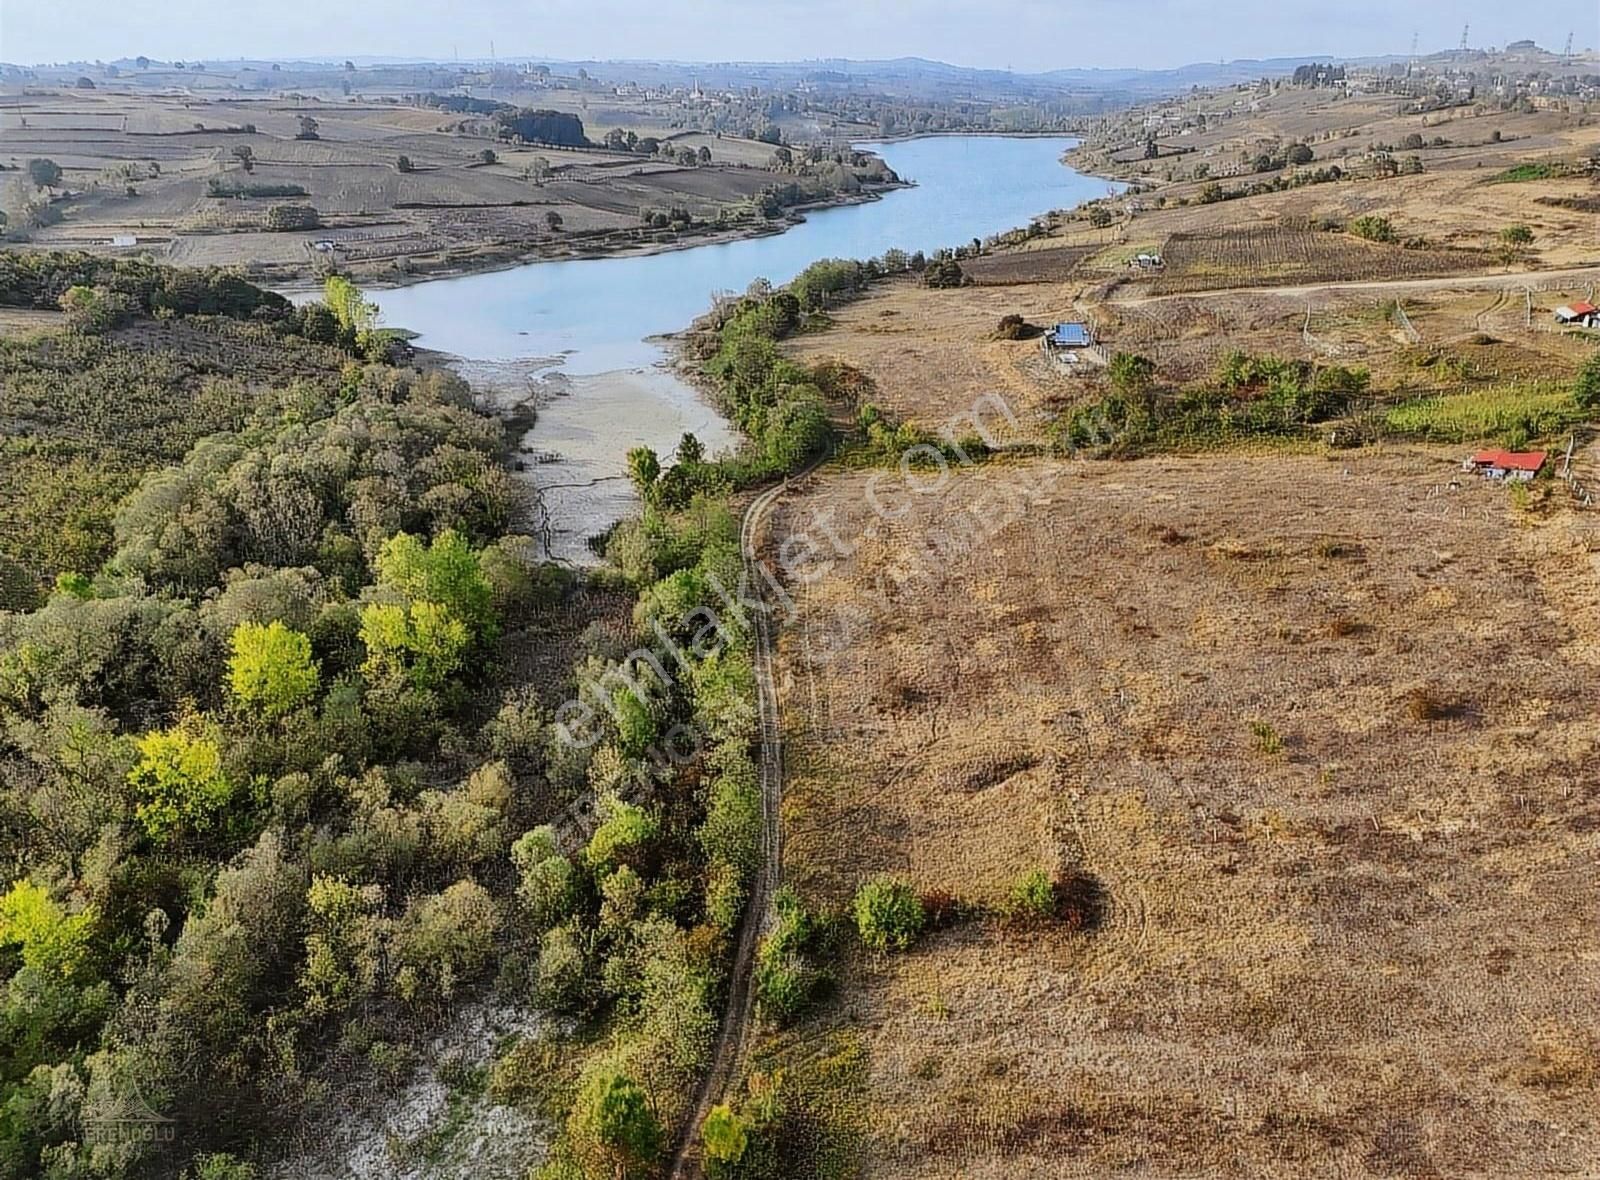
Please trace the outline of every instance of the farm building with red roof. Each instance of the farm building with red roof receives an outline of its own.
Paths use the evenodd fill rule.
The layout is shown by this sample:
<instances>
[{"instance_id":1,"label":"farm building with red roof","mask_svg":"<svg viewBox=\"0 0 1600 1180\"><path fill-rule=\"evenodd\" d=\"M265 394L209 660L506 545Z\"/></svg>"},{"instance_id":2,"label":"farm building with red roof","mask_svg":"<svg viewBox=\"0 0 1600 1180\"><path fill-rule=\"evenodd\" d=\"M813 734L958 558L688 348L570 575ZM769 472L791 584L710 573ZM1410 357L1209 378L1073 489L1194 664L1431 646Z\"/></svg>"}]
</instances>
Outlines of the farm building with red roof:
<instances>
[{"instance_id":1,"label":"farm building with red roof","mask_svg":"<svg viewBox=\"0 0 1600 1180\"><path fill-rule=\"evenodd\" d=\"M1469 457L1464 465L1467 469L1479 471L1485 478L1497 480L1531 481L1544 464L1547 457L1547 452L1518 452L1496 449L1490 449L1478 452Z\"/></svg>"}]
</instances>

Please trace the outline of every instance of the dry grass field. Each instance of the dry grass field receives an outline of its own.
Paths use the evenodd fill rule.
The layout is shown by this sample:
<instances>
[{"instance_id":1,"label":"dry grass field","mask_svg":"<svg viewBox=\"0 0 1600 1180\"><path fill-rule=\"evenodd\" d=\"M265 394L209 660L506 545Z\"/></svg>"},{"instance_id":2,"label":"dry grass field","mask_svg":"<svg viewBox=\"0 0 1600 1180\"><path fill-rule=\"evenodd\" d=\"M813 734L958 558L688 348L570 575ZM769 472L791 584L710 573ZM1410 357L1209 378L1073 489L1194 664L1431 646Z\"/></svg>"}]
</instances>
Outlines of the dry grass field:
<instances>
[{"instance_id":1,"label":"dry grass field","mask_svg":"<svg viewBox=\"0 0 1600 1180\"><path fill-rule=\"evenodd\" d=\"M1567 381L1594 347L1594 333L1553 330L1552 309L1590 296L1600 279L1600 266L1586 280L1547 281L1532 291L1516 278L1495 275L1368 286L1243 290L1151 298L1119 290L1107 301L1091 277L1042 277L1028 265L1035 256L1053 260L1054 251L999 252L966 264L983 275L978 285L957 291L929 290L909 280L878 285L863 298L833 310L827 327L792 338L784 347L803 361L844 360L872 376L875 402L895 417L935 430L988 393L1001 393L1018 418L1021 437L1034 436L1064 409L1105 392L1104 370L1094 365L1069 373L1043 359L1037 342L994 339L1001 316L1018 313L1036 325L1088 318L1108 350L1141 353L1156 362L1159 381L1174 388L1206 379L1225 354L1233 350L1369 369L1376 393L1388 397L1514 382Z\"/></svg>"},{"instance_id":2,"label":"dry grass field","mask_svg":"<svg viewBox=\"0 0 1600 1180\"><path fill-rule=\"evenodd\" d=\"M836 999L794 1034L767 1044L762 1064L800 1069L831 1045L858 1043L866 1061L858 1118L865 1176L902 1180L1088 1177L1589 1177L1600 1157L1600 961L1596 960L1600 673L1600 534L1555 502L1518 510L1502 488L1456 479L1455 455L1392 449L1347 457L986 465L930 495L881 494L892 522L870 511L865 474L813 477L773 521L773 541L826 526L853 550L796 594L799 617L782 631L779 668L788 759L784 807L785 875L810 903L838 905L872 872L903 872L918 888L996 904L1026 869L1084 873L1103 889L1103 917L1093 930L1013 930L993 920L962 922L887 960L853 952Z\"/></svg>"},{"instance_id":3,"label":"dry grass field","mask_svg":"<svg viewBox=\"0 0 1600 1180\"><path fill-rule=\"evenodd\" d=\"M1009 341L992 339L1000 318L1018 312L1038 325L1072 317L1072 289L1038 284L966 288L959 291L927 290L910 279L879 285L869 295L830 312L831 326L792 338L785 347L806 363L842 358L871 376L876 388L871 399L895 418L933 427L970 408L978 397L999 390L1027 430L1038 429L1059 398L1077 396L1072 383L1053 375L1036 341Z\"/></svg>"}]
</instances>

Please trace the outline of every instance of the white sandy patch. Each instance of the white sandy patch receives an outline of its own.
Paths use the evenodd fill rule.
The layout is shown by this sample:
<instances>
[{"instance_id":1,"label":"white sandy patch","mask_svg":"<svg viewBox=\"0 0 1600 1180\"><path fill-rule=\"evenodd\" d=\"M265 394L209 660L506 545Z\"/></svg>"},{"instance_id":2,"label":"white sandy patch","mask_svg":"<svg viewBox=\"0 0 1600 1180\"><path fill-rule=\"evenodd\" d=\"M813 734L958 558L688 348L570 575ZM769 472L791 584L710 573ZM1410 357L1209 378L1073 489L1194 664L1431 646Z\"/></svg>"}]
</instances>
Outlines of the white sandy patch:
<instances>
[{"instance_id":1,"label":"white sandy patch","mask_svg":"<svg viewBox=\"0 0 1600 1180\"><path fill-rule=\"evenodd\" d=\"M330 1115L327 1123L314 1127L314 1142L268 1172L276 1180L523 1180L549 1147L551 1129L517 1109L493 1104L486 1096L456 1098L466 1109L452 1114L450 1088L440 1075L446 1065L468 1068L491 1065L498 1045L510 1037L536 1035L541 1019L530 1011L505 1006L474 1004L462 1009L449 1026L426 1047L423 1059L399 1093L372 1101L356 1102L346 1093L348 1109ZM415 1145L453 1120L456 1128L447 1139L425 1151Z\"/></svg>"}]
</instances>

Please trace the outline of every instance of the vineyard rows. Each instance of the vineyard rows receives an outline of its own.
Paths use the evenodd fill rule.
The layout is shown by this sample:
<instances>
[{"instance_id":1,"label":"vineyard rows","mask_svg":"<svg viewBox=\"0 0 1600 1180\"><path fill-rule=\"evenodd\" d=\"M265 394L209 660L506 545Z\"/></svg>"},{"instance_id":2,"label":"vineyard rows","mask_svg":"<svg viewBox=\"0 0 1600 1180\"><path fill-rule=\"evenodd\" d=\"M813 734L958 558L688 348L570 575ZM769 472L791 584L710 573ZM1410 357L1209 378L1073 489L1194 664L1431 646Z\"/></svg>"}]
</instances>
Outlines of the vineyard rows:
<instances>
[{"instance_id":1,"label":"vineyard rows","mask_svg":"<svg viewBox=\"0 0 1600 1180\"><path fill-rule=\"evenodd\" d=\"M1483 257L1472 251L1438 247L1409 248L1365 242L1344 233L1264 226L1239 228L1207 233L1178 233L1169 238L1164 252L1165 270L1150 283L1154 293L1178 293L1220 288L1303 282L1365 281L1445 275L1483 266Z\"/></svg>"}]
</instances>

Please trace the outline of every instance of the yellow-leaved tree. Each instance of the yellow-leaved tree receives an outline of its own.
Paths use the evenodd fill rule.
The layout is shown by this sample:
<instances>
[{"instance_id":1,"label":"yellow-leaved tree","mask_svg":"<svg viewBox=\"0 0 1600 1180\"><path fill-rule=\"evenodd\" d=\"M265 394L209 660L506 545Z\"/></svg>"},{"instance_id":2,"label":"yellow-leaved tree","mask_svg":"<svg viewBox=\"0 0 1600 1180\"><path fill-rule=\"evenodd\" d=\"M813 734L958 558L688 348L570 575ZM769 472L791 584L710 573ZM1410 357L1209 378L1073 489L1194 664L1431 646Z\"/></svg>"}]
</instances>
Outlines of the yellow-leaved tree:
<instances>
[{"instance_id":1,"label":"yellow-leaved tree","mask_svg":"<svg viewBox=\"0 0 1600 1180\"><path fill-rule=\"evenodd\" d=\"M282 717L310 699L315 694L319 681L319 671L307 636L286 626L282 621L275 620L269 624L242 623L234 631L230 640L229 683L234 696L242 703L269 718Z\"/></svg>"}]
</instances>

